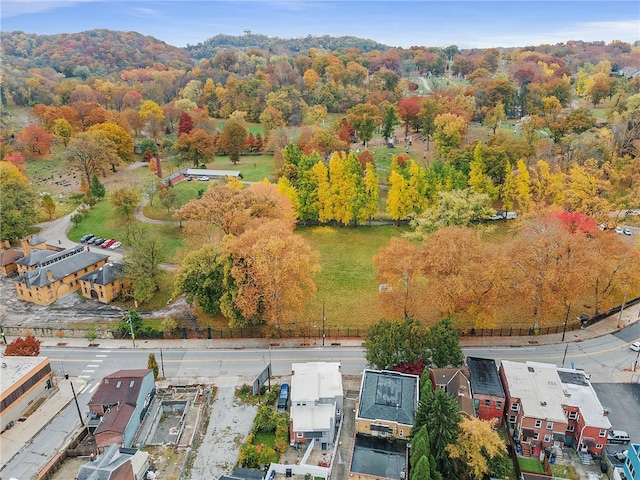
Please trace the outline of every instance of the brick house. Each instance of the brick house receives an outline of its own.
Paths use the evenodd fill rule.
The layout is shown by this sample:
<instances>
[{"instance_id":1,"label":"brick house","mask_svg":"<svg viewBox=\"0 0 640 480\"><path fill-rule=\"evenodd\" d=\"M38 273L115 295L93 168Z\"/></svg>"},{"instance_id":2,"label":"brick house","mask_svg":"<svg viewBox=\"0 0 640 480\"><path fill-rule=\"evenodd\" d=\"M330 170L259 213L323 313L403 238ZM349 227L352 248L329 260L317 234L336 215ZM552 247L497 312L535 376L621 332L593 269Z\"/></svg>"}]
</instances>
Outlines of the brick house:
<instances>
[{"instance_id":1,"label":"brick house","mask_svg":"<svg viewBox=\"0 0 640 480\"><path fill-rule=\"evenodd\" d=\"M504 389L498 373L498 369L494 360L474 357L467 357L467 365L469 369L472 395L474 402L474 406L477 417L483 420L494 420L497 426L502 425L506 401Z\"/></svg>"}]
</instances>

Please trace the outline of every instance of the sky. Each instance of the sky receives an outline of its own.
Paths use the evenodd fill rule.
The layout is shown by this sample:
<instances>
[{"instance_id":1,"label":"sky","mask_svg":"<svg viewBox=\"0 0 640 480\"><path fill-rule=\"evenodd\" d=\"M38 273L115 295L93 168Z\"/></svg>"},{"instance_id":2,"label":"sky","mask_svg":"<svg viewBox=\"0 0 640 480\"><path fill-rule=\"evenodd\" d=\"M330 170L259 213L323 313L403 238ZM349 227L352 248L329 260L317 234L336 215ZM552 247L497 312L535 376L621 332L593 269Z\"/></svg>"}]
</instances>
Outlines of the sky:
<instances>
[{"instance_id":1,"label":"sky","mask_svg":"<svg viewBox=\"0 0 640 480\"><path fill-rule=\"evenodd\" d=\"M373 40L392 47L429 46L441 47L456 45L461 48L516 47L531 45L553 44L576 40L609 42L619 40L632 43L640 39L640 2L636 0L609 1L595 0L538 1L514 0L501 2L480 0L450 1L415 0L411 1L377 0L190 0L183 1L117 0L2 0L0 11L0 31L7 32L18 30L28 33L46 34L73 33L100 28L122 31L133 31L152 36L174 46L196 45L218 34L241 35L245 29L253 33L284 38L295 38L310 35L354 36Z\"/></svg>"}]
</instances>

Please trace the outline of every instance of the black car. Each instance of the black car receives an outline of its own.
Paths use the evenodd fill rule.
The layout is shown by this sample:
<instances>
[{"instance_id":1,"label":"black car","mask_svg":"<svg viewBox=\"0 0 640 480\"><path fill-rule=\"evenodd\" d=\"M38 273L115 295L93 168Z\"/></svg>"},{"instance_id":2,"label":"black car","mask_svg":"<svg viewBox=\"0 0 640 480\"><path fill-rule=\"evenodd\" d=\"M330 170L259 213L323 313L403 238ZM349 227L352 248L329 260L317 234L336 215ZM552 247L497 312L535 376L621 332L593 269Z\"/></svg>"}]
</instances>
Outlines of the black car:
<instances>
[{"instance_id":1,"label":"black car","mask_svg":"<svg viewBox=\"0 0 640 480\"><path fill-rule=\"evenodd\" d=\"M90 233L85 235L80 239L81 244L82 243L87 243L90 239L94 238L94 235Z\"/></svg>"},{"instance_id":2,"label":"black car","mask_svg":"<svg viewBox=\"0 0 640 480\"><path fill-rule=\"evenodd\" d=\"M88 242L89 243L95 245L99 245L103 243L106 239L101 237L95 237Z\"/></svg>"}]
</instances>

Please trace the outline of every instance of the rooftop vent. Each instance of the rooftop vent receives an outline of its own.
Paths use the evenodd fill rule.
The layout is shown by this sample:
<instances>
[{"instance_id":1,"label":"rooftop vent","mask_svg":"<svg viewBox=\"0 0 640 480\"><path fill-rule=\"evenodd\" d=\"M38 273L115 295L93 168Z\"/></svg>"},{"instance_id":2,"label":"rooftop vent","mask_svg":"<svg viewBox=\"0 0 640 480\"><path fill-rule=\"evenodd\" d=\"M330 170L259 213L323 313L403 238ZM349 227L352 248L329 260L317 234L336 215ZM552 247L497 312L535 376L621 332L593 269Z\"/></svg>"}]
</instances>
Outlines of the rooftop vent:
<instances>
[{"instance_id":1,"label":"rooftop vent","mask_svg":"<svg viewBox=\"0 0 640 480\"><path fill-rule=\"evenodd\" d=\"M529 365L528 370L529 372L534 373L534 368L530 366Z\"/></svg>"},{"instance_id":2,"label":"rooftop vent","mask_svg":"<svg viewBox=\"0 0 640 480\"><path fill-rule=\"evenodd\" d=\"M547 402L543 401L542 402L541 400L540 405L544 407L545 406L547 406Z\"/></svg>"}]
</instances>

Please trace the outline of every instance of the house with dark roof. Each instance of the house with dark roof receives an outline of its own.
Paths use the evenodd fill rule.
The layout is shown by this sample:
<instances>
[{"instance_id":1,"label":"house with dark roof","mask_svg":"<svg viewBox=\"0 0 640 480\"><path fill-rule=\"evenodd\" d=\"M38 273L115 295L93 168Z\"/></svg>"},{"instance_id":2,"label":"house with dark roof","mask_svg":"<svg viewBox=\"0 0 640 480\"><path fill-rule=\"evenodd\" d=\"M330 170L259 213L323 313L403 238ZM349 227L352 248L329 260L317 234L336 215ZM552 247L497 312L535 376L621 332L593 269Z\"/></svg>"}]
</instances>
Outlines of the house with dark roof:
<instances>
[{"instance_id":1,"label":"house with dark roof","mask_svg":"<svg viewBox=\"0 0 640 480\"><path fill-rule=\"evenodd\" d=\"M86 274L98 269L107 263L109 256L104 254L87 250L81 245L58 252L39 249L28 249L28 254L16 262L19 275L14 279L18 298L22 300L43 305L48 305L56 301L60 298L81 288L80 277Z\"/></svg>"},{"instance_id":2,"label":"house with dark roof","mask_svg":"<svg viewBox=\"0 0 640 480\"><path fill-rule=\"evenodd\" d=\"M466 367L458 368L430 368L429 375L434 389L438 388L442 389L455 398L462 413L471 418L475 418L475 412L473 399L471 395L471 386L469 380L469 371Z\"/></svg>"},{"instance_id":3,"label":"house with dark roof","mask_svg":"<svg viewBox=\"0 0 640 480\"><path fill-rule=\"evenodd\" d=\"M467 357L467 365L469 370L472 396L477 417L483 420L495 420L497 426L501 425L504 414L504 410L506 402L506 398L503 386L498 373L498 369L494 360L475 357Z\"/></svg>"},{"instance_id":4,"label":"house with dark roof","mask_svg":"<svg viewBox=\"0 0 640 480\"><path fill-rule=\"evenodd\" d=\"M149 454L140 450L127 448L121 448L114 444L106 448L103 453L99 455L94 459L82 465L76 477L77 480L143 480L149 468Z\"/></svg>"},{"instance_id":5,"label":"house with dark roof","mask_svg":"<svg viewBox=\"0 0 640 480\"><path fill-rule=\"evenodd\" d=\"M121 280L123 269L123 264L110 262L99 268L87 274L80 277L81 290L82 294L85 298L96 300L103 303L108 303L118 296L122 290L123 284Z\"/></svg>"},{"instance_id":6,"label":"house with dark roof","mask_svg":"<svg viewBox=\"0 0 640 480\"><path fill-rule=\"evenodd\" d=\"M155 383L152 370L148 369L138 369L134 370L120 370L103 378L98 388L89 402L90 417L88 423L89 430L93 430L98 449L102 450L109 445L114 444L124 447L130 447L137 431L155 394Z\"/></svg>"},{"instance_id":7,"label":"house with dark roof","mask_svg":"<svg viewBox=\"0 0 640 480\"><path fill-rule=\"evenodd\" d=\"M10 248L8 242L1 242L0 251L0 275L6 277L15 275L18 271L17 265L17 261L25 256L21 250L14 248Z\"/></svg>"},{"instance_id":8,"label":"house with dark roof","mask_svg":"<svg viewBox=\"0 0 640 480\"><path fill-rule=\"evenodd\" d=\"M419 399L419 376L389 371L379 371L366 369L363 374L359 397L356 407L356 434L383 437L408 438L411 434Z\"/></svg>"}]
</instances>

